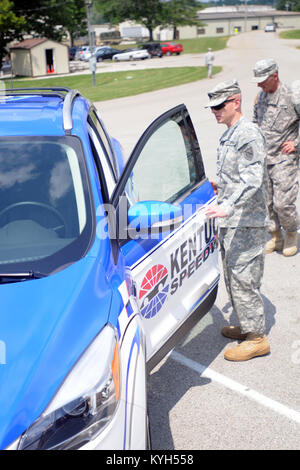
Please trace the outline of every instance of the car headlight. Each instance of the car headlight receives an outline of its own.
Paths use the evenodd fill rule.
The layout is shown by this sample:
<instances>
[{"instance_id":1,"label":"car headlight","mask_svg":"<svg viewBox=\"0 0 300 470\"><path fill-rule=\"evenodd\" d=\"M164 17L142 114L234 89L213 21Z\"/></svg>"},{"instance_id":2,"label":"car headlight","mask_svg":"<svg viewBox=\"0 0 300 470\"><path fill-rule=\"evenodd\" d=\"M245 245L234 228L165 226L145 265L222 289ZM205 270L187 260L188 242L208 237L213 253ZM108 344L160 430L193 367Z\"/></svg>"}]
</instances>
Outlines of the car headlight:
<instances>
[{"instance_id":1,"label":"car headlight","mask_svg":"<svg viewBox=\"0 0 300 470\"><path fill-rule=\"evenodd\" d=\"M116 410L120 396L120 373L118 344L116 334L112 327L106 326L87 349L75 365L44 412L23 435L20 440L18 450L76 449L98 436L110 421Z\"/></svg>"}]
</instances>

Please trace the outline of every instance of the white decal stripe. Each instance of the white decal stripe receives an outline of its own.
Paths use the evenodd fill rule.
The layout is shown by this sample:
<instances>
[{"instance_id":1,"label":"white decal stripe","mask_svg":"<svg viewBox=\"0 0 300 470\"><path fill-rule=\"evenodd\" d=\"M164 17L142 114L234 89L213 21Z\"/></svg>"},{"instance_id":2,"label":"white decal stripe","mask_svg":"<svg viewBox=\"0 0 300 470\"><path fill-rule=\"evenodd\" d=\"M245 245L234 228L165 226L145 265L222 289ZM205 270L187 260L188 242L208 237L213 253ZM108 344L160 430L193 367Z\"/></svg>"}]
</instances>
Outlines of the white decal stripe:
<instances>
[{"instance_id":1,"label":"white decal stripe","mask_svg":"<svg viewBox=\"0 0 300 470\"><path fill-rule=\"evenodd\" d=\"M120 333L120 334L121 339L123 335L127 326L128 322L128 316L126 308L124 307L119 315L118 320L119 327Z\"/></svg>"},{"instance_id":2,"label":"white decal stripe","mask_svg":"<svg viewBox=\"0 0 300 470\"><path fill-rule=\"evenodd\" d=\"M123 300L124 305L126 306L129 300L129 295L127 287L126 281L123 281L121 285L118 288L119 291Z\"/></svg>"}]
</instances>

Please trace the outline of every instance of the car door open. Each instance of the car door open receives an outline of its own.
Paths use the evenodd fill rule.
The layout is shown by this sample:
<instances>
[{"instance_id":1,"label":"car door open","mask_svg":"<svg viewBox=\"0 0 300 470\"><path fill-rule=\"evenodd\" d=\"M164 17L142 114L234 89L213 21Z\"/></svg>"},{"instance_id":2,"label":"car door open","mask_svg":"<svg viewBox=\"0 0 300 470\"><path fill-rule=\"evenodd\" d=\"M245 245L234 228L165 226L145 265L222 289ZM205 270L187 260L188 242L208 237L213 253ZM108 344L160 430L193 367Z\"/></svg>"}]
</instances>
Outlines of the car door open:
<instances>
[{"instance_id":1,"label":"car door open","mask_svg":"<svg viewBox=\"0 0 300 470\"><path fill-rule=\"evenodd\" d=\"M141 137L125 167L112 198L112 203L115 209L117 240L136 287L136 296L146 336L147 360L152 368L174 344L174 342L206 313L211 307L216 297L219 274L217 258L217 229L215 220L208 220L204 214L204 207L215 200L214 192L205 175L201 154L196 135L188 111L184 105L179 105L156 119Z\"/></svg>"}]
</instances>

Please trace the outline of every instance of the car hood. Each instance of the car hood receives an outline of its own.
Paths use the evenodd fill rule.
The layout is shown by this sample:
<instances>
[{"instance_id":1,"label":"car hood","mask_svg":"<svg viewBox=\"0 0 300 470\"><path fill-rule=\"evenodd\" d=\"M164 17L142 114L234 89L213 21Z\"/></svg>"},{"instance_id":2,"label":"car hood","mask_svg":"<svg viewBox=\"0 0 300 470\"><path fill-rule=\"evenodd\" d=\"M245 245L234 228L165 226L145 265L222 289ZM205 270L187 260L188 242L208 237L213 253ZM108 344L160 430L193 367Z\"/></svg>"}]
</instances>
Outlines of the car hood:
<instances>
[{"instance_id":1,"label":"car hood","mask_svg":"<svg viewBox=\"0 0 300 470\"><path fill-rule=\"evenodd\" d=\"M0 448L4 449L32 424L44 410L69 371L85 349L107 322L111 301L111 291L101 264L94 257L86 257L62 271L45 278L0 285L1 303L0 328Z\"/></svg>"}]
</instances>

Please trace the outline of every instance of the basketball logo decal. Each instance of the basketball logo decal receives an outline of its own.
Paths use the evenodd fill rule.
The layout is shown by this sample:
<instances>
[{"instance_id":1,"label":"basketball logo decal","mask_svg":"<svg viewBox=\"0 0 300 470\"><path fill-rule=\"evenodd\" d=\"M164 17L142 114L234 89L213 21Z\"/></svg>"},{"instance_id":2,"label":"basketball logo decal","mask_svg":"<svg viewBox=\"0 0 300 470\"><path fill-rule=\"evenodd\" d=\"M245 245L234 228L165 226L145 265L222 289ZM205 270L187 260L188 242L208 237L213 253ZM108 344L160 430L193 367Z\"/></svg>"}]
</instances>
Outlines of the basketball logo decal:
<instances>
[{"instance_id":1,"label":"basketball logo decal","mask_svg":"<svg viewBox=\"0 0 300 470\"><path fill-rule=\"evenodd\" d=\"M163 305L167 297L169 289L169 285L167 281L168 276L168 272L166 267L160 264L158 264L151 267L146 274L141 284L139 295L140 307L141 314L145 318L152 318L159 312Z\"/></svg>"}]
</instances>

